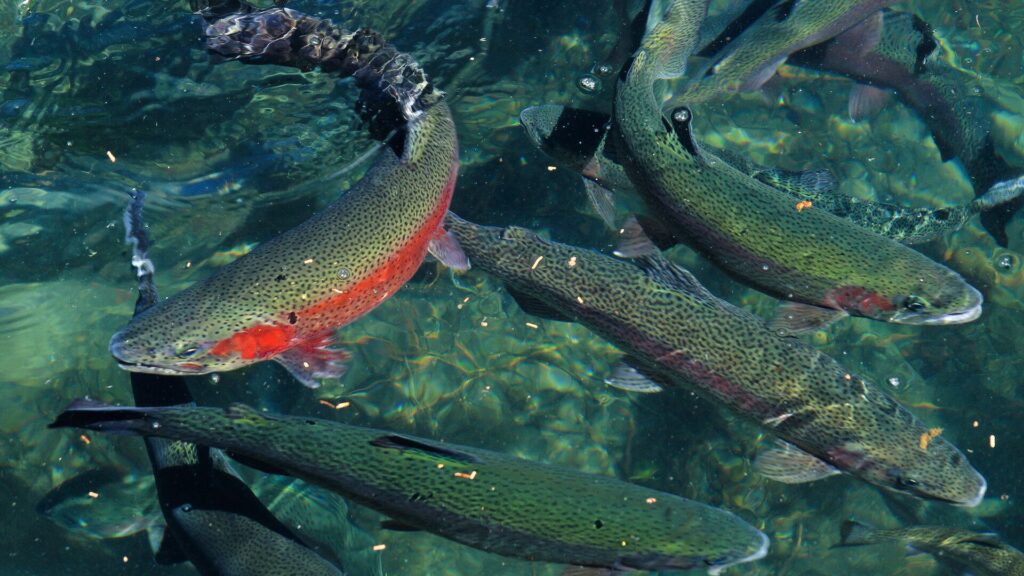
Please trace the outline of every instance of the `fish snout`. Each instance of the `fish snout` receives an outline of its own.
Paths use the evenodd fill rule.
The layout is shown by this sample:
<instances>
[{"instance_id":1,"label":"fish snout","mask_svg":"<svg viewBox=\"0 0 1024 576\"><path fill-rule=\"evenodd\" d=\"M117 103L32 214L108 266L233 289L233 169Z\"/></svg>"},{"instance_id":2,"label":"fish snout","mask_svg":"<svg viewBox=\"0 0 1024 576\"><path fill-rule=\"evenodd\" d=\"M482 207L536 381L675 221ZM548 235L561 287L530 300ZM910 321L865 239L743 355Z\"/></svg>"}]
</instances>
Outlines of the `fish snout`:
<instances>
[{"instance_id":1,"label":"fish snout","mask_svg":"<svg viewBox=\"0 0 1024 576\"><path fill-rule=\"evenodd\" d=\"M124 365L133 363L128 356L125 340L124 330L120 330L112 336L108 348L109 352L118 363Z\"/></svg>"},{"instance_id":2,"label":"fish snout","mask_svg":"<svg viewBox=\"0 0 1024 576\"><path fill-rule=\"evenodd\" d=\"M980 504L983 500L987 490L987 481L981 474L974 470L975 482L975 489L972 496L962 500L958 505L969 508L973 508Z\"/></svg>"}]
</instances>

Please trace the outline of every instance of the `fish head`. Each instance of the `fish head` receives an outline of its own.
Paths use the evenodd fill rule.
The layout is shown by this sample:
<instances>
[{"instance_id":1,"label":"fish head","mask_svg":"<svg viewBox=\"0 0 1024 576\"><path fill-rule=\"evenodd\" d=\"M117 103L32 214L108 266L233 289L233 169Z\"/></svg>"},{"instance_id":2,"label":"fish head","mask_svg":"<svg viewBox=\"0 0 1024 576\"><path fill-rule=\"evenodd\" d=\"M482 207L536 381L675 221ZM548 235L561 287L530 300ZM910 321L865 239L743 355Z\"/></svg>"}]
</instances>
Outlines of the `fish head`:
<instances>
[{"instance_id":1,"label":"fish head","mask_svg":"<svg viewBox=\"0 0 1024 576\"><path fill-rule=\"evenodd\" d=\"M599 162L595 157L603 148L609 125L609 117L602 113L556 105L542 105L526 108L520 114L520 122L532 142L542 151L560 164L590 177L599 169Z\"/></svg>"},{"instance_id":2,"label":"fish head","mask_svg":"<svg viewBox=\"0 0 1024 576\"><path fill-rule=\"evenodd\" d=\"M866 286L842 286L831 291L824 297L828 306L847 311L852 314L894 323L916 325L938 325L967 323L977 319L982 312L983 296L978 290L968 284L957 274L950 270L943 277L917 282L912 292L903 288L891 290L870 288Z\"/></svg>"},{"instance_id":3,"label":"fish head","mask_svg":"<svg viewBox=\"0 0 1024 576\"><path fill-rule=\"evenodd\" d=\"M108 349L121 368L133 372L149 373L176 376L197 375L234 370L257 361L256 355L224 350L226 342L231 342L244 329L204 320L215 315L182 314L178 303L173 298L150 308L134 317L131 322L112 336Z\"/></svg>"},{"instance_id":4,"label":"fish head","mask_svg":"<svg viewBox=\"0 0 1024 576\"><path fill-rule=\"evenodd\" d=\"M956 275L956 281L935 283L921 286L921 290L911 294L902 294L892 299L895 308L886 313L890 322L915 325L946 325L967 323L975 320L981 315L984 298L979 291Z\"/></svg>"},{"instance_id":5,"label":"fish head","mask_svg":"<svg viewBox=\"0 0 1024 576\"><path fill-rule=\"evenodd\" d=\"M852 473L871 483L893 491L923 499L973 508L982 501L988 485L983 476L973 468L964 455L951 443L924 427L911 425L905 429L883 436L881 442L849 445L830 451L830 460L840 468Z\"/></svg>"}]
</instances>

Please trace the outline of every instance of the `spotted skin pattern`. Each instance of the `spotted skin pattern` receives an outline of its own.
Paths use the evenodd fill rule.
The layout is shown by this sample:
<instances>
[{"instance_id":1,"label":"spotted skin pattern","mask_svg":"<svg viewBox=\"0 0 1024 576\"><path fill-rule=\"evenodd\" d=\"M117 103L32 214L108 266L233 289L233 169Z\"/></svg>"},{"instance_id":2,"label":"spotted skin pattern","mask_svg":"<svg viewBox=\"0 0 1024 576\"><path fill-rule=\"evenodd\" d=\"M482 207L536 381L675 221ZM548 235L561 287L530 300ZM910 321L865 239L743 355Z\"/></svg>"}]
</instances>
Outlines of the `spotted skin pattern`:
<instances>
[{"instance_id":1,"label":"spotted skin pattern","mask_svg":"<svg viewBox=\"0 0 1024 576\"><path fill-rule=\"evenodd\" d=\"M724 162L704 162L689 135L690 111L682 107L673 114L674 123L663 116L652 92L659 46L644 46L635 56L624 82L619 83L613 115L616 142L628 176L653 213L661 215L683 239L739 280L774 296L820 307L841 309L851 314L886 321L914 324L960 323L976 319L981 311L982 295L956 273L909 248L820 209L797 210L792 196L754 179Z\"/></svg>"},{"instance_id":2,"label":"spotted skin pattern","mask_svg":"<svg viewBox=\"0 0 1024 576\"><path fill-rule=\"evenodd\" d=\"M975 506L981 499L987 485L958 449L940 435L920 450L920 437L930 429L881 390L812 347L775 333L760 319L713 296L687 272L660 259L640 261L648 268L576 247L547 241L526 229L482 227L450 215L449 226L476 267L495 276L517 291L543 302L610 341L638 363L637 368L660 384L685 386L726 407L834 467L877 486L925 498Z\"/></svg>"},{"instance_id":3,"label":"spotted skin pattern","mask_svg":"<svg viewBox=\"0 0 1024 576\"><path fill-rule=\"evenodd\" d=\"M54 424L112 431L127 431L214 446L247 457L326 488L383 513L401 523L489 552L526 559L611 569L658 569L717 568L762 557L767 550L767 537L730 512L611 478L525 460L493 452L304 417L268 416L246 406L233 405L227 409L180 407L148 409L97 405L84 402L73 405Z\"/></svg>"},{"instance_id":4,"label":"spotted skin pattern","mask_svg":"<svg viewBox=\"0 0 1024 576\"><path fill-rule=\"evenodd\" d=\"M972 574L976 576L1024 576L1024 554L993 534L980 534L963 529L938 526L920 526L892 529L874 529L848 522L844 526L845 539L842 545L863 545L893 542L903 544L914 550L934 555L938 562L963 574Z\"/></svg>"},{"instance_id":5,"label":"spotted skin pattern","mask_svg":"<svg viewBox=\"0 0 1024 576\"><path fill-rule=\"evenodd\" d=\"M405 162L386 146L368 174L330 207L216 272L213 276L161 302L136 317L111 339L111 352L127 370L185 374L198 374L236 369L260 361L278 358L291 352L315 375L338 375L332 364L344 358L339 352L323 348L332 342L334 330L355 320L395 293L415 272L427 253L428 243L444 232L441 223L451 199L458 167L457 138L447 103L440 101L414 119L412 150Z\"/></svg>"},{"instance_id":6,"label":"spotted skin pattern","mask_svg":"<svg viewBox=\"0 0 1024 576\"><path fill-rule=\"evenodd\" d=\"M295 540L283 537L245 515L214 509L197 508L182 504L171 513L184 531L192 536L191 545L211 563L203 573L224 576L290 576L298 574L312 576L344 576L340 570Z\"/></svg>"}]
</instances>

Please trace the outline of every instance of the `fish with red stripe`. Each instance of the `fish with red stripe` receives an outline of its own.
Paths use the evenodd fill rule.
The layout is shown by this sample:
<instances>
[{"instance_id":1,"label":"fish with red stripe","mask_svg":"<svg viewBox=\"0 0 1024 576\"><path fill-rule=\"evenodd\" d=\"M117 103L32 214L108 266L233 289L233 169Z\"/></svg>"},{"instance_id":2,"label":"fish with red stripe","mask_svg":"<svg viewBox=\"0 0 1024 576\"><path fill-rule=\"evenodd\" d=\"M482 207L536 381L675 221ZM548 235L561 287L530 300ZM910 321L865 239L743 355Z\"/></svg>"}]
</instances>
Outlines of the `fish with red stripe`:
<instances>
[{"instance_id":1,"label":"fish with red stripe","mask_svg":"<svg viewBox=\"0 0 1024 576\"><path fill-rule=\"evenodd\" d=\"M459 159L455 127L448 106L411 57L398 52L370 30L348 32L330 23L282 7L250 13L208 17L208 49L219 57L248 63L277 64L353 75L362 91L359 107L370 128L386 145L365 177L330 206L297 227L260 246L203 281L146 310L113 336L109 349L122 367L130 371L182 375L227 371L270 359L281 364L305 385L316 387L318 379L342 376L347 353L333 347L335 330L361 317L399 290L412 276L429 252L453 268L469 268L464 254L442 225L455 185Z\"/></svg>"}]
</instances>

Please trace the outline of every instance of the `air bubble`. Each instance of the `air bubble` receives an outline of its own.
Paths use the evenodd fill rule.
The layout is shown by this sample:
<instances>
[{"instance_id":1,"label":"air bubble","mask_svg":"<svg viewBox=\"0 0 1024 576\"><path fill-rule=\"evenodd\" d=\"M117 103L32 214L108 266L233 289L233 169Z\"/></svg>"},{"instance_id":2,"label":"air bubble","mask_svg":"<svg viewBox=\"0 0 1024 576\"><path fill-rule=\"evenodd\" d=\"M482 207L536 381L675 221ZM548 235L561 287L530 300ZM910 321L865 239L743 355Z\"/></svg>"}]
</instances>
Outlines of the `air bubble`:
<instances>
[{"instance_id":1,"label":"air bubble","mask_svg":"<svg viewBox=\"0 0 1024 576\"><path fill-rule=\"evenodd\" d=\"M1017 262L1015 257L1010 254L1003 254L997 258L996 265L1001 271L1006 272L1013 270L1016 266Z\"/></svg>"},{"instance_id":2,"label":"air bubble","mask_svg":"<svg viewBox=\"0 0 1024 576\"><path fill-rule=\"evenodd\" d=\"M607 77L611 76L614 70L611 65L607 64L602 64L594 67L594 73L602 77Z\"/></svg>"},{"instance_id":3,"label":"air bubble","mask_svg":"<svg viewBox=\"0 0 1024 576\"><path fill-rule=\"evenodd\" d=\"M680 123L685 123L689 121L691 117L691 114L689 110L685 108L680 108L673 112L672 118L675 122Z\"/></svg>"},{"instance_id":4,"label":"air bubble","mask_svg":"<svg viewBox=\"0 0 1024 576\"><path fill-rule=\"evenodd\" d=\"M601 80L592 74L583 74L577 81L577 88L584 93L598 93L601 89Z\"/></svg>"},{"instance_id":5,"label":"air bubble","mask_svg":"<svg viewBox=\"0 0 1024 576\"><path fill-rule=\"evenodd\" d=\"M350 271L346 268L341 268L337 273L338 278L343 279L341 280L347 279L350 275Z\"/></svg>"},{"instance_id":6,"label":"air bubble","mask_svg":"<svg viewBox=\"0 0 1024 576\"><path fill-rule=\"evenodd\" d=\"M217 384L219 383L221 378L219 374L214 373L210 375L210 379L213 384Z\"/></svg>"}]
</instances>

